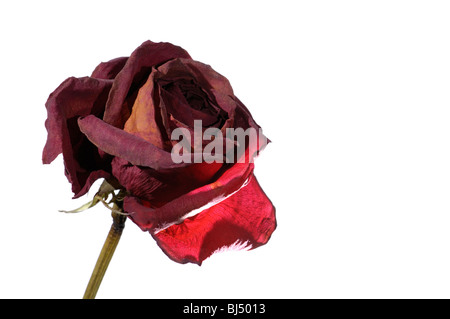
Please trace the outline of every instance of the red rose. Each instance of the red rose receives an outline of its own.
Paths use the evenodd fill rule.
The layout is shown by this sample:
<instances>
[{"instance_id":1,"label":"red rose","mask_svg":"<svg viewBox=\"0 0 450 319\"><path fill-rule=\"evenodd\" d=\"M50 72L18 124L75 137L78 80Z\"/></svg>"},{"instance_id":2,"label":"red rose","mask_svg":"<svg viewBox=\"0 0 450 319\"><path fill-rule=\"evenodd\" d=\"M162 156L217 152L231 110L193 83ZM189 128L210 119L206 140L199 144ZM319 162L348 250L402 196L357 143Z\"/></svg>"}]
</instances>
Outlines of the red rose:
<instances>
[{"instance_id":1,"label":"red rose","mask_svg":"<svg viewBox=\"0 0 450 319\"><path fill-rule=\"evenodd\" d=\"M234 95L228 80L207 65L193 60L185 50L169 43L154 43L147 40L130 55L99 64L90 77L66 79L50 96L46 104L48 115L46 123L48 138L43 153L43 163L49 164L62 152L64 160L65 172L76 198L85 194L97 179L103 178L128 194L123 201L123 209L141 229L150 233L165 253L172 259L181 263L190 262L201 264L203 260L222 247L237 244L255 248L267 242L276 226L274 207L260 187L253 173L252 157L264 146L247 137L245 145L227 137L229 129L255 130L260 141L263 136L248 110ZM177 129L189 135L186 140L192 148L182 148L183 161L174 161L174 147L181 142L172 138ZM215 161L205 160L199 152L205 151L211 141L219 143L212 153ZM195 141L199 122L201 135L215 130L215 139Z\"/></svg>"}]
</instances>

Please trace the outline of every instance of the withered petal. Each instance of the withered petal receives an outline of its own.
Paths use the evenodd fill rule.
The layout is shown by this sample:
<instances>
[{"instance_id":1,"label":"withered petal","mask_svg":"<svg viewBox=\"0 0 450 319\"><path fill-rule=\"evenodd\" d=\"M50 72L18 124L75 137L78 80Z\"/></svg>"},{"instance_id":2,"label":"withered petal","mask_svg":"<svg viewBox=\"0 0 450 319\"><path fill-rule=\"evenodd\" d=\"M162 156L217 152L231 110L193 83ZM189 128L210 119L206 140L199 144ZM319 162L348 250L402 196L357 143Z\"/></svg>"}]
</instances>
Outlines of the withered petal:
<instances>
[{"instance_id":1,"label":"withered petal","mask_svg":"<svg viewBox=\"0 0 450 319\"><path fill-rule=\"evenodd\" d=\"M42 159L44 164L49 164L61 153L63 153L66 175L72 185L72 190L75 194L75 198L83 195L89 189L92 179L96 176L106 177L108 174L102 169L102 165L96 165L96 160L100 162L101 160L99 155L95 148L90 148L86 143L84 135L80 131L77 125L71 125L80 116L85 116L89 114L102 114L107 97L112 84L111 80L94 79L89 77L79 78L71 77L64 81L48 98L46 105L48 116L45 123L48 133L47 141L44 148ZM83 158L91 157L91 167L87 168L83 166ZM81 147L83 152L79 151Z\"/></svg>"},{"instance_id":2,"label":"withered petal","mask_svg":"<svg viewBox=\"0 0 450 319\"><path fill-rule=\"evenodd\" d=\"M165 138L165 129L161 130L162 125L161 112L159 104L159 94L158 90L155 90L154 73L151 73L148 79L145 83L139 90L132 109L131 114L124 126L124 131L142 138L156 146L156 147L171 151L166 147Z\"/></svg>"},{"instance_id":3,"label":"withered petal","mask_svg":"<svg viewBox=\"0 0 450 319\"><path fill-rule=\"evenodd\" d=\"M156 207L162 206L168 202L192 190L212 182L220 172L222 165L221 163L196 163L182 168L174 169L166 173L161 173L151 168L133 165L121 158L115 157L112 162L112 174L131 196L147 201Z\"/></svg>"},{"instance_id":4,"label":"withered petal","mask_svg":"<svg viewBox=\"0 0 450 319\"><path fill-rule=\"evenodd\" d=\"M128 57L118 57L120 58L116 58L109 61L100 63L95 69L92 74L91 77L99 79L114 79L120 71L121 71L128 59Z\"/></svg>"},{"instance_id":5,"label":"withered petal","mask_svg":"<svg viewBox=\"0 0 450 319\"><path fill-rule=\"evenodd\" d=\"M190 59L189 54L182 48L169 43L163 42L155 43L151 41L146 41L133 52L128 59L122 69L115 78L107 104L105 113L103 119L106 123L119 128L123 128L126 121L131 113L130 110L123 110L123 105L127 96L133 92L132 85L140 85L147 78L151 68L175 58L183 58ZM133 89L138 89L138 87Z\"/></svg>"},{"instance_id":6,"label":"withered petal","mask_svg":"<svg viewBox=\"0 0 450 319\"><path fill-rule=\"evenodd\" d=\"M163 171L186 166L190 164L182 163L178 164L174 163L171 157L171 153L163 150L155 146L151 143L139 137L115 127L92 115L89 115L78 120L78 124L81 130L93 144L103 151L111 155L119 157L129 162L134 165L149 167L159 171Z\"/></svg>"}]
</instances>

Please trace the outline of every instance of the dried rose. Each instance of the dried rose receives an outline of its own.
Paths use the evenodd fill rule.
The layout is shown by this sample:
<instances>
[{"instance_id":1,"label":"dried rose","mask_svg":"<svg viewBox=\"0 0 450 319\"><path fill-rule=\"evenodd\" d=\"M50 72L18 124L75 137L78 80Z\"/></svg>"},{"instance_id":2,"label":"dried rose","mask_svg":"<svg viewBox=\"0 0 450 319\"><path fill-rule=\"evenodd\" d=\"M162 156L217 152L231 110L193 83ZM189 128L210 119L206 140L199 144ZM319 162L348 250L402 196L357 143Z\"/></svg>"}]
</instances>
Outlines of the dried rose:
<instances>
[{"instance_id":1,"label":"dried rose","mask_svg":"<svg viewBox=\"0 0 450 319\"><path fill-rule=\"evenodd\" d=\"M248 110L234 95L228 80L207 65L193 60L185 50L171 44L146 41L128 57L121 57L98 65L90 77L67 79L51 94L46 104L48 115L46 123L48 137L43 154L43 163L49 164L62 152L64 160L65 172L76 198L84 195L95 181L101 178L126 193L122 208L141 229L150 233L164 252L173 260L181 263L190 262L199 264L220 248L233 245L255 248L267 242L276 226L275 209L260 187L253 173L253 157L264 145L260 142L263 135ZM214 149L212 162L196 156L207 148L209 141L194 142L199 122L201 135L215 128L215 142L225 142ZM172 137L177 130L189 135L186 139L193 148L183 148L183 155L192 150L194 161L174 161L174 147L180 142ZM244 147L232 138L231 142L227 134L231 129L254 130L258 133L257 143L246 136ZM241 149L229 158L230 146Z\"/></svg>"}]
</instances>

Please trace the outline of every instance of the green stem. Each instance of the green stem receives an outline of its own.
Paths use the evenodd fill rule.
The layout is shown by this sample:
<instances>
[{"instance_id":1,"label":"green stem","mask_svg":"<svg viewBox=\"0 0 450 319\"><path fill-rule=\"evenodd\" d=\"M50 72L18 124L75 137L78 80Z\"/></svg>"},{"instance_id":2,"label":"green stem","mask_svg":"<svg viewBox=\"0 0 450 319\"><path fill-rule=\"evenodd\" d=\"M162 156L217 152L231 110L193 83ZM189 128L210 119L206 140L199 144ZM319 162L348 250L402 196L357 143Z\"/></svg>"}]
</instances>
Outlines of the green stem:
<instances>
[{"instance_id":1,"label":"green stem","mask_svg":"<svg viewBox=\"0 0 450 319\"><path fill-rule=\"evenodd\" d=\"M95 299L97 292L108 267L121 236L125 223L127 217L123 215L115 213L113 210L112 215L113 219L113 223L104 244L97 261L86 289L83 299Z\"/></svg>"}]
</instances>

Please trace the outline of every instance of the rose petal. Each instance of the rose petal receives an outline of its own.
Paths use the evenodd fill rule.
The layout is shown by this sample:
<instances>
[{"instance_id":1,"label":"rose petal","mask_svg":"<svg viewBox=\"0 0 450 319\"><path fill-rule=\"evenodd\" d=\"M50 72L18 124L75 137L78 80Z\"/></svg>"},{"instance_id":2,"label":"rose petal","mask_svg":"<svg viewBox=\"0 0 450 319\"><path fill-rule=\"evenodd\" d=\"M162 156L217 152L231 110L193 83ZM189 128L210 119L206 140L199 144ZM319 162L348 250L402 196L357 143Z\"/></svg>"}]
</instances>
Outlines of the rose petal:
<instances>
[{"instance_id":1,"label":"rose petal","mask_svg":"<svg viewBox=\"0 0 450 319\"><path fill-rule=\"evenodd\" d=\"M218 114L213 114L205 112L202 110L197 110L193 108L188 102L178 87L174 86L168 90L165 89L161 90L161 99L163 99L166 106L167 112L172 115L175 119L192 128L194 127L194 120L202 120L202 127L210 127L219 122Z\"/></svg>"},{"instance_id":2,"label":"rose petal","mask_svg":"<svg viewBox=\"0 0 450 319\"><path fill-rule=\"evenodd\" d=\"M193 79L199 88L200 87L208 96L209 100L214 102L210 104L213 108L217 108L216 112L225 112L228 114L228 118L234 118L234 111L237 105L233 98L234 96L233 90L227 78L217 72L209 65L190 59L179 58L167 62L159 67L158 68L158 75L155 77L160 81L167 83L183 79ZM220 105L220 109L216 107Z\"/></svg>"},{"instance_id":3,"label":"rose petal","mask_svg":"<svg viewBox=\"0 0 450 319\"><path fill-rule=\"evenodd\" d=\"M189 164L183 163L178 164L174 163L169 152L164 151L145 140L108 124L100 119L92 115L89 115L78 120L78 124L81 130L93 144L103 151L111 155L119 157L129 162L134 165L148 167L162 171L186 166Z\"/></svg>"},{"instance_id":4,"label":"rose petal","mask_svg":"<svg viewBox=\"0 0 450 319\"><path fill-rule=\"evenodd\" d=\"M49 97L46 103L48 117L45 123L48 132L48 136L46 144L44 148L42 160L44 164L49 164L61 153L63 153L66 175L72 185L72 190L75 194L75 198L79 197L85 194L93 182L100 177L107 177L109 174L103 170L102 160L95 147L93 147L81 132L76 124L76 119L80 116L84 116L90 114L96 114L100 116L103 112L105 103L112 84L112 80L103 80L86 77L82 78L77 78L71 77L62 83Z\"/></svg>"},{"instance_id":5,"label":"rose petal","mask_svg":"<svg viewBox=\"0 0 450 319\"><path fill-rule=\"evenodd\" d=\"M114 79L120 71L121 71L125 64L128 59L128 57L120 57L111 60L107 62L103 62L98 65L93 72L91 76L92 77L99 79Z\"/></svg>"},{"instance_id":6,"label":"rose petal","mask_svg":"<svg viewBox=\"0 0 450 319\"><path fill-rule=\"evenodd\" d=\"M159 97L159 91L154 89L154 73L152 72L145 84L140 88L133 106L131 115L126 122L124 127L124 131L142 138L156 146L156 147L170 151L171 147L167 148L165 141L168 140L167 136L161 134L166 131L159 128L163 126L161 118L161 111L158 105Z\"/></svg>"},{"instance_id":7,"label":"rose petal","mask_svg":"<svg viewBox=\"0 0 450 319\"><path fill-rule=\"evenodd\" d=\"M131 114L130 110L122 108L127 95L128 95L139 88L150 72L151 68L175 58L183 58L190 59L189 54L182 48L169 43L160 42L156 43L150 41L146 41L131 54L125 65L116 77L106 106L106 110L103 118L105 122L119 128L123 128L126 121ZM138 87L133 87L134 83Z\"/></svg>"},{"instance_id":8,"label":"rose petal","mask_svg":"<svg viewBox=\"0 0 450 319\"><path fill-rule=\"evenodd\" d=\"M233 90L227 78L217 72L209 65L190 59L179 58L168 61L156 69L161 73L161 78L165 80L184 78L191 78L195 79L199 86L207 92L212 89L223 95L229 95L233 96Z\"/></svg>"},{"instance_id":9,"label":"rose petal","mask_svg":"<svg viewBox=\"0 0 450 319\"><path fill-rule=\"evenodd\" d=\"M161 174L152 169L133 165L121 158L115 157L112 162L112 173L122 187L123 186L127 191L127 192L133 195L146 200L152 200L154 192L163 185Z\"/></svg>"},{"instance_id":10,"label":"rose petal","mask_svg":"<svg viewBox=\"0 0 450 319\"><path fill-rule=\"evenodd\" d=\"M224 165L223 170L223 174L214 182L196 189L175 199L160 207L147 207L144 202L135 197L129 196L124 199L124 210L132 215L129 217L144 231L149 230L153 232L158 231L171 225L180 222L194 211L214 202L223 199L239 189L247 180L252 173L254 164L246 163L235 164L230 167Z\"/></svg>"},{"instance_id":11,"label":"rose petal","mask_svg":"<svg viewBox=\"0 0 450 319\"><path fill-rule=\"evenodd\" d=\"M249 129L253 130L256 134L255 139L246 142L245 157L240 157L245 159L245 161L253 162L254 158L258 156L261 151L265 148L270 141L263 133L261 128L255 121L249 111L243 103L235 96L233 98L237 104L237 108L235 110L235 115L233 123L233 128L242 128L245 132Z\"/></svg>"},{"instance_id":12,"label":"rose petal","mask_svg":"<svg viewBox=\"0 0 450 319\"><path fill-rule=\"evenodd\" d=\"M175 198L204 185L209 182L211 182L222 166L220 163L200 163L177 169L172 170L167 173L161 173L153 169L139 166L135 166L120 158L115 157L112 162L112 174L131 196L136 197L149 202L156 207L160 207Z\"/></svg>"},{"instance_id":13,"label":"rose petal","mask_svg":"<svg viewBox=\"0 0 450 319\"><path fill-rule=\"evenodd\" d=\"M161 249L173 260L180 263L185 263L189 262L201 265L203 261L221 248L239 244L253 249L266 244L276 227L275 208L260 187L255 177L253 175L248 184L230 197L195 216L187 219L181 224L172 226L153 235Z\"/></svg>"},{"instance_id":14,"label":"rose petal","mask_svg":"<svg viewBox=\"0 0 450 319\"><path fill-rule=\"evenodd\" d=\"M256 129L260 129L260 126L256 123L247 107L235 96L233 98L236 102L238 106L237 110L238 114L236 114L236 118L235 127L241 127L245 129L252 127Z\"/></svg>"},{"instance_id":15,"label":"rose petal","mask_svg":"<svg viewBox=\"0 0 450 319\"><path fill-rule=\"evenodd\" d=\"M97 180L102 178L107 179L111 178L111 174L106 172L103 170L96 170L98 171L94 171L87 174L87 177L83 187L82 188L79 192L75 194L74 199L80 197L88 192L90 188Z\"/></svg>"}]
</instances>

